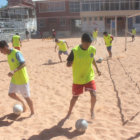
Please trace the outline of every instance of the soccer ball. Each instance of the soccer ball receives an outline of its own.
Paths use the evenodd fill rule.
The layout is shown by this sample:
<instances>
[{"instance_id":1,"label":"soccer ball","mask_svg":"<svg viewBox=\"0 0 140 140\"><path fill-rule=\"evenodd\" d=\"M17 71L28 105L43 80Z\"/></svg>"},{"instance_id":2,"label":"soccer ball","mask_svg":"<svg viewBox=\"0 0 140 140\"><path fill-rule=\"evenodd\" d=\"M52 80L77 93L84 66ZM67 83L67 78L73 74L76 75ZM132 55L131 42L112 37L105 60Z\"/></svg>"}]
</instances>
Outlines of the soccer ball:
<instances>
[{"instance_id":1,"label":"soccer ball","mask_svg":"<svg viewBox=\"0 0 140 140\"><path fill-rule=\"evenodd\" d=\"M51 64L52 62L52 60L50 58L48 61L48 64Z\"/></svg>"},{"instance_id":2,"label":"soccer ball","mask_svg":"<svg viewBox=\"0 0 140 140\"><path fill-rule=\"evenodd\" d=\"M88 126L88 122L87 121L83 119L78 119L80 120L77 120L75 124L76 130L78 130L80 132L85 132Z\"/></svg>"},{"instance_id":3,"label":"soccer ball","mask_svg":"<svg viewBox=\"0 0 140 140\"><path fill-rule=\"evenodd\" d=\"M100 63L103 61L103 58L100 58L95 62Z\"/></svg>"},{"instance_id":4,"label":"soccer ball","mask_svg":"<svg viewBox=\"0 0 140 140\"><path fill-rule=\"evenodd\" d=\"M23 108L22 105L18 104L14 105L13 109L13 113L17 115L19 115L23 112Z\"/></svg>"}]
</instances>

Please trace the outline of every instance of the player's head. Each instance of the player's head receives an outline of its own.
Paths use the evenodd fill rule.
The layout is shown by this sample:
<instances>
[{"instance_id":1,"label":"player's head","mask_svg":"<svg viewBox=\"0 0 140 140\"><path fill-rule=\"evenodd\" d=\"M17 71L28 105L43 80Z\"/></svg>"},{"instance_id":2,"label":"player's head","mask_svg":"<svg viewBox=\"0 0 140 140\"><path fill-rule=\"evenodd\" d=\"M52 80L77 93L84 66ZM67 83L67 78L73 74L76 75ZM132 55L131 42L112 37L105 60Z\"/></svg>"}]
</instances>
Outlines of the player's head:
<instances>
[{"instance_id":1,"label":"player's head","mask_svg":"<svg viewBox=\"0 0 140 140\"><path fill-rule=\"evenodd\" d=\"M97 28L94 28L95 31L97 31Z\"/></svg>"},{"instance_id":2,"label":"player's head","mask_svg":"<svg viewBox=\"0 0 140 140\"><path fill-rule=\"evenodd\" d=\"M8 49L9 47L6 41L5 40L1 40L3 41L0 41L0 52L3 54L8 54Z\"/></svg>"},{"instance_id":3,"label":"player's head","mask_svg":"<svg viewBox=\"0 0 140 140\"><path fill-rule=\"evenodd\" d=\"M82 44L82 45L85 49L89 49L88 48L91 44L93 40L92 35L89 33L84 33L82 36L81 40Z\"/></svg>"},{"instance_id":4,"label":"player's head","mask_svg":"<svg viewBox=\"0 0 140 140\"><path fill-rule=\"evenodd\" d=\"M106 31L102 33L104 34L103 35L107 36L108 34Z\"/></svg>"},{"instance_id":5,"label":"player's head","mask_svg":"<svg viewBox=\"0 0 140 140\"><path fill-rule=\"evenodd\" d=\"M55 41L56 43L59 42L59 39L56 38Z\"/></svg>"},{"instance_id":6,"label":"player's head","mask_svg":"<svg viewBox=\"0 0 140 140\"><path fill-rule=\"evenodd\" d=\"M52 29L53 33L55 30L56 29Z\"/></svg>"},{"instance_id":7,"label":"player's head","mask_svg":"<svg viewBox=\"0 0 140 140\"><path fill-rule=\"evenodd\" d=\"M19 33L16 33L16 35L19 35Z\"/></svg>"}]
</instances>

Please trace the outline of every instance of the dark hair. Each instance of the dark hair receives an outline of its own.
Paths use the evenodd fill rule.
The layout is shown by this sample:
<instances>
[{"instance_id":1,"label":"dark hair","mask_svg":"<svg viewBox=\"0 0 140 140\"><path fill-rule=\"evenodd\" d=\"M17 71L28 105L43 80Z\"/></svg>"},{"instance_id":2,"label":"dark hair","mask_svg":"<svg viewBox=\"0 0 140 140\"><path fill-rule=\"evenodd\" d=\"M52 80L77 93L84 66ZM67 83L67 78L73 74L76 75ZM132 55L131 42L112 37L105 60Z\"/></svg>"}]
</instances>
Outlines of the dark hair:
<instances>
[{"instance_id":1,"label":"dark hair","mask_svg":"<svg viewBox=\"0 0 140 140\"><path fill-rule=\"evenodd\" d=\"M105 30L105 32L103 32L103 35L107 35L108 34Z\"/></svg>"},{"instance_id":2,"label":"dark hair","mask_svg":"<svg viewBox=\"0 0 140 140\"><path fill-rule=\"evenodd\" d=\"M91 43L93 40L92 35L89 33L84 33L82 36L82 42L84 42Z\"/></svg>"},{"instance_id":3,"label":"dark hair","mask_svg":"<svg viewBox=\"0 0 140 140\"><path fill-rule=\"evenodd\" d=\"M1 40L3 41L0 41L0 48L8 47L8 45L6 41L5 40Z\"/></svg>"},{"instance_id":4,"label":"dark hair","mask_svg":"<svg viewBox=\"0 0 140 140\"><path fill-rule=\"evenodd\" d=\"M16 35L19 35L19 33L16 33Z\"/></svg>"},{"instance_id":5,"label":"dark hair","mask_svg":"<svg viewBox=\"0 0 140 140\"><path fill-rule=\"evenodd\" d=\"M58 40L59 39L55 38L55 42L58 42Z\"/></svg>"}]
</instances>

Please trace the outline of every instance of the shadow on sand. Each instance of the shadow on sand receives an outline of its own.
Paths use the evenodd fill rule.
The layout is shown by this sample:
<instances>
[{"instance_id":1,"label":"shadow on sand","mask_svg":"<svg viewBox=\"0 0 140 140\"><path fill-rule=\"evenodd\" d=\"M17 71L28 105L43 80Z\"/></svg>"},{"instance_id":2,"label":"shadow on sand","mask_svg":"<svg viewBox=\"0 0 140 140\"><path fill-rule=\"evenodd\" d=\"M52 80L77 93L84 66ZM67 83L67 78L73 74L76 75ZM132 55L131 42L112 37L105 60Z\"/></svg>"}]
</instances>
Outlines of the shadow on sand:
<instances>
[{"instance_id":1,"label":"shadow on sand","mask_svg":"<svg viewBox=\"0 0 140 140\"><path fill-rule=\"evenodd\" d=\"M48 129L43 130L40 134L31 136L28 140L50 140L55 137L62 136L64 136L68 138L69 139L71 139L77 136L84 134L84 132L81 132L83 133L76 131L78 130L75 130L71 132L69 131L73 128L72 127L68 128L62 128L63 125L67 119L67 117L64 118L57 123L58 124Z\"/></svg>"},{"instance_id":2,"label":"shadow on sand","mask_svg":"<svg viewBox=\"0 0 140 140\"><path fill-rule=\"evenodd\" d=\"M21 121L25 119L29 118L31 117L20 117L20 115L17 115L13 113L9 113L11 114L8 114L0 118L0 127L9 126L15 122L16 121Z\"/></svg>"},{"instance_id":3,"label":"shadow on sand","mask_svg":"<svg viewBox=\"0 0 140 140\"><path fill-rule=\"evenodd\" d=\"M60 62L55 62L47 63L41 64L44 65L52 65L59 64L67 61L61 61L63 62L58 61Z\"/></svg>"}]
</instances>

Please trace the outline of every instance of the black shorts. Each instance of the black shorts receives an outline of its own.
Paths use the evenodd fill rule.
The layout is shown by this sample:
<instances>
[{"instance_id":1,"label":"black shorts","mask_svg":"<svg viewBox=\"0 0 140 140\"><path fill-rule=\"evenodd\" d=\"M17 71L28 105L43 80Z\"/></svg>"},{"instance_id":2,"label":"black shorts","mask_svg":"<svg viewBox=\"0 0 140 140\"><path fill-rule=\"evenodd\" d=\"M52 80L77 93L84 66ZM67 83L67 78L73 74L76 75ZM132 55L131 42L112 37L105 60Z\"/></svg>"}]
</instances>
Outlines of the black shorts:
<instances>
[{"instance_id":1,"label":"black shorts","mask_svg":"<svg viewBox=\"0 0 140 140\"><path fill-rule=\"evenodd\" d=\"M109 46L108 48L107 46L107 50L110 51L111 51L112 47L113 46Z\"/></svg>"},{"instance_id":2,"label":"black shorts","mask_svg":"<svg viewBox=\"0 0 140 140\"><path fill-rule=\"evenodd\" d=\"M132 35L132 38L136 37L134 36L136 35Z\"/></svg>"}]
</instances>

